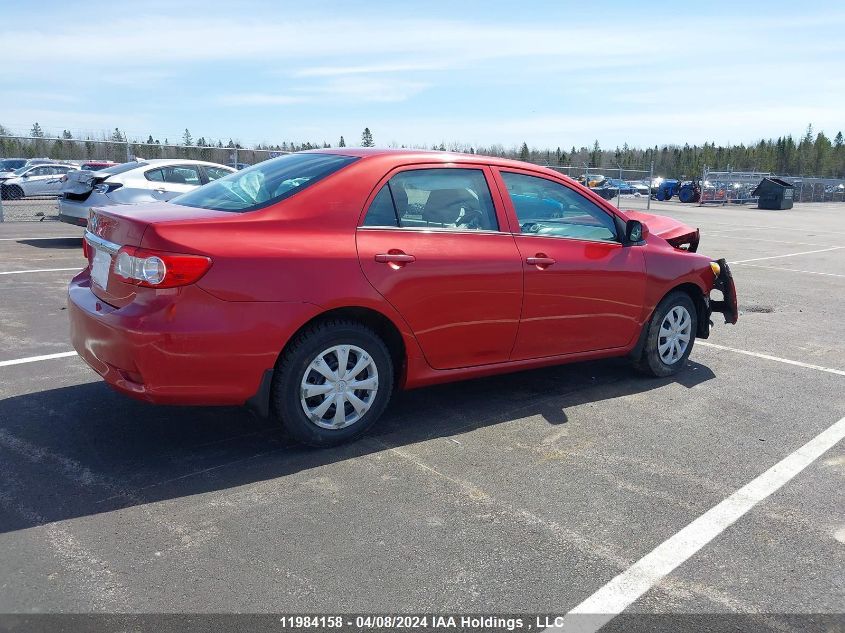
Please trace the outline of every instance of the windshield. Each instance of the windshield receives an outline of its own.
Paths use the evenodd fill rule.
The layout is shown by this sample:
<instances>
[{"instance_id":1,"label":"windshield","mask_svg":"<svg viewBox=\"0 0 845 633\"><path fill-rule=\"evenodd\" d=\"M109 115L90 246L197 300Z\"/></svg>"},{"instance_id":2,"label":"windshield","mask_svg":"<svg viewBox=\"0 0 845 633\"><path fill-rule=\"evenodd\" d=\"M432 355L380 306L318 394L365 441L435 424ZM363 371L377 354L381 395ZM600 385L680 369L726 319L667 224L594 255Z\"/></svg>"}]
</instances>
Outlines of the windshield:
<instances>
[{"instance_id":1,"label":"windshield","mask_svg":"<svg viewBox=\"0 0 845 633\"><path fill-rule=\"evenodd\" d=\"M0 160L0 171L11 171L19 168L25 165L26 161L24 160L9 159Z\"/></svg>"},{"instance_id":2,"label":"windshield","mask_svg":"<svg viewBox=\"0 0 845 633\"><path fill-rule=\"evenodd\" d=\"M28 171L33 167L31 166L25 166L18 169L16 169L13 173L17 176L18 176L22 175Z\"/></svg>"},{"instance_id":3,"label":"windshield","mask_svg":"<svg viewBox=\"0 0 845 633\"><path fill-rule=\"evenodd\" d=\"M172 199L172 203L185 206L232 212L247 212L262 208L291 196L310 185L334 173L357 159L353 157L330 154L311 153L287 155L263 162L215 181L199 188Z\"/></svg>"}]
</instances>

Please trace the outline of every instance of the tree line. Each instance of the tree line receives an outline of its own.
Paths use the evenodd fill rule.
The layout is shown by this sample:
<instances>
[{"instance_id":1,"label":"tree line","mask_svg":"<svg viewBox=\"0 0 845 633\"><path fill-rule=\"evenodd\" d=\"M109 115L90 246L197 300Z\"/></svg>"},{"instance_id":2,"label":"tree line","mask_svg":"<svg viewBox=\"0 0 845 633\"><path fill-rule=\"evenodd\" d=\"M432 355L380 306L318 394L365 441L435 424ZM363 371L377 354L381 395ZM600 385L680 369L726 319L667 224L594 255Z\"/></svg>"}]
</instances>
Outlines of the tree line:
<instances>
[{"instance_id":1,"label":"tree line","mask_svg":"<svg viewBox=\"0 0 845 633\"><path fill-rule=\"evenodd\" d=\"M811 124L797 141L791 134L747 144L717 145L713 143L656 146L644 148L624 144L613 149L602 148L597 140L590 147L552 148L529 147L527 143L510 147L499 144L475 146L454 142L448 144L444 142L424 147L411 145L410 148L461 152L510 158L553 166L572 166L578 168L617 168L647 171L653 161L655 174L672 177L693 177L701 174L703 168L771 172L783 175L845 178L845 144L841 130L831 139L822 131L815 132ZM87 158L122 158L129 143L133 152L148 158L170 156L164 148L187 147L190 157L218 157L224 153L216 150L230 150L291 152L332 147L329 142L306 142L284 141L279 144L260 143L251 147L245 147L235 140L195 138L187 128L180 139L172 143L168 138L160 139L149 135L146 141L132 140L118 128L97 138L75 139L68 129L55 136L47 135L38 123L34 123L26 139L15 137L9 129L0 124L0 156L45 156L62 159ZM376 143L372 132L368 126L362 133L358 145L364 147L374 147ZM336 147L346 147L346 140L341 136ZM407 147L390 143L392 147Z\"/></svg>"}]
</instances>

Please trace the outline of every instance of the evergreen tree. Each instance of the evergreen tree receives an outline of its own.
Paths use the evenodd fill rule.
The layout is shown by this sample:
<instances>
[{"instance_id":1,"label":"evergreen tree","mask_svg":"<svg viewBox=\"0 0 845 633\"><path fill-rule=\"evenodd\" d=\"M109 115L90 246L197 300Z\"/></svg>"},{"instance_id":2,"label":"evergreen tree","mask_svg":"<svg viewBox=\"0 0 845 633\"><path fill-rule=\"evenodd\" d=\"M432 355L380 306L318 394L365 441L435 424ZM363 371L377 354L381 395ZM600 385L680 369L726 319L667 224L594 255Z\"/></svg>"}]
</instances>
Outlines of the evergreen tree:
<instances>
[{"instance_id":1,"label":"evergreen tree","mask_svg":"<svg viewBox=\"0 0 845 633\"><path fill-rule=\"evenodd\" d=\"M63 130L62 134L62 138L66 140L69 140L73 138L72 133L68 130Z\"/></svg>"},{"instance_id":2,"label":"evergreen tree","mask_svg":"<svg viewBox=\"0 0 845 633\"><path fill-rule=\"evenodd\" d=\"M596 167L601 167L602 163L602 151L599 144L598 140L595 140L592 149L589 154L589 158L591 166Z\"/></svg>"},{"instance_id":3,"label":"evergreen tree","mask_svg":"<svg viewBox=\"0 0 845 633\"><path fill-rule=\"evenodd\" d=\"M154 140L152 136L153 135L148 135L148 138L146 142L147 145L152 145L154 144Z\"/></svg>"},{"instance_id":4,"label":"evergreen tree","mask_svg":"<svg viewBox=\"0 0 845 633\"><path fill-rule=\"evenodd\" d=\"M369 128L367 126L362 133L361 144L362 147L374 147L374 142L372 134Z\"/></svg>"},{"instance_id":5,"label":"evergreen tree","mask_svg":"<svg viewBox=\"0 0 845 633\"><path fill-rule=\"evenodd\" d=\"M191 135L188 129L186 128L183 134L183 145L189 146L193 144L193 140Z\"/></svg>"},{"instance_id":6,"label":"evergreen tree","mask_svg":"<svg viewBox=\"0 0 845 633\"><path fill-rule=\"evenodd\" d=\"M44 138L44 133L41 127L38 122L35 122L30 131L30 136L37 138Z\"/></svg>"},{"instance_id":7,"label":"evergreen tree","mask_svg":"<svg viewBox=\"0 0 845 633\"><path fill-rule=\"evenodd\" d=\"M341 134L339 142L338 147L346 147L346 144L343 136Z\"/></svg>"},{"instance_id":8,"label":"evergreen tree","mask_svg":"<svg viewBox=\"0 0 845 633\"><path fill-rule=\"evenodd\" d=\"M519 153L519 159L523 161L528 161L530 157L530 152L528 147L527 142L523 142L520 148Z\"/></svg>"},{"instance_id":9,"label":"evergreen tree","mask_svg":"<svg viewBox=\"0 0 845 633\"><path fill-rule=\"evenodd\" d=\"M113 142L118 142L118 143L127 141L125 135L120 132L119 128L116 127L113 132L110 139Z\"/></svg>"}]
</instances>

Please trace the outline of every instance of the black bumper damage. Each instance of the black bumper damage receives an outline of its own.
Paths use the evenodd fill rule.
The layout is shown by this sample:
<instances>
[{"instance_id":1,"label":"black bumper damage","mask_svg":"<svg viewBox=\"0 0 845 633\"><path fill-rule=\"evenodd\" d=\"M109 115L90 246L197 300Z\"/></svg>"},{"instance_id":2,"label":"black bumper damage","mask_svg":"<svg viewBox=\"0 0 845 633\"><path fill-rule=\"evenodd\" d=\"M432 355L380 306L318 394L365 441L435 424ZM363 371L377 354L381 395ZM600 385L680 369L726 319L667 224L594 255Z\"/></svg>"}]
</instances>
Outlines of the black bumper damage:
<instances>
[{"instance_id":1,"label":"black bumper damage","mask_svg":"<svg viewBox=\"0 0 845 633\"><path fill-rule=\"evenodd\" d=\"M720 291L723 299L719 300L710 299L709 304L709 309L711 313L720 311L723 315L726 324L735 324L738 319L738 304L736 290L733 278L729 267L725 259L716 260L720 268L720 272L714 284L714 289Z\"/></svg>"}]
</instances>

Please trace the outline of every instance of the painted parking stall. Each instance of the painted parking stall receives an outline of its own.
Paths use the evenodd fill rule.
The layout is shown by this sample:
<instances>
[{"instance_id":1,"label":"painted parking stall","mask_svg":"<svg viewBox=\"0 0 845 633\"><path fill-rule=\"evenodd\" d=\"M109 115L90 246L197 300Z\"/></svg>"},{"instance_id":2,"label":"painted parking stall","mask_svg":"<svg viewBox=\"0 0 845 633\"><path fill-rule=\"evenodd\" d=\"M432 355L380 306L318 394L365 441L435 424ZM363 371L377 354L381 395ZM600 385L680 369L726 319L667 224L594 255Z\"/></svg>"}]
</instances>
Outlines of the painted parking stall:
<instances>
[{"instance_id":1,"label":"painted parking stall","mask_svg":"<svg viewBox=\"0 0 845 633\"><path fill-rule=\"evenodd\" d=\"M0 273L5 300L0 311L0 466L0 492L1 610L208 611L206 596L217 595L216 610L276 610L281 599L291 611L536 612L555 614L602 612L601 623L638 614L757 613L757 622L784 627L786 612L831 612L837 603L837 578L843 566L841 503L836 493L842 476L845 349L841 320L844 253L825 232L834 212L800 205L777 217L741 208L705 210L657 202L652 210L701 228L701 252L727 259L733 266L742 312L737 328L715 327L709 341L696 343L686 371L675 379L643 379L621 361L595 361L402 393L373 435L350 445L318 452L299 448L277 428L238 408L154 407L112 393L69 349L64 301L71 269L85 265L79 245L64 244L68 229L51 223L0 226ZM776 571L798 568L805 582L775 581ZM767 227L757 241L747 227ZM41 582L52 573L60 582Z\"/></svg>"}]
</instances>

